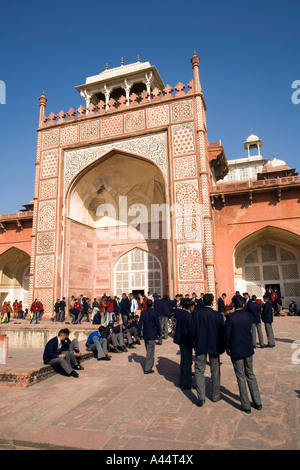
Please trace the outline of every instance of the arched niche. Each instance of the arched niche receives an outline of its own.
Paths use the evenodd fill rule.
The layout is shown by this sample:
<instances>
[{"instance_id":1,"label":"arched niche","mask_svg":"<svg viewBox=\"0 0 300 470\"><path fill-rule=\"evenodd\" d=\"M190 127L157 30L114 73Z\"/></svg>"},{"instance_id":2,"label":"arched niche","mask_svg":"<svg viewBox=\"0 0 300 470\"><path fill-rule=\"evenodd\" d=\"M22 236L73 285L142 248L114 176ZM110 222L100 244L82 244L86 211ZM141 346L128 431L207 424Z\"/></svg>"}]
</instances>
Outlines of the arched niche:
<instances>
[{"instance_id":1,"label":"arched niche","mask_svg":"<svg viewBox=\"0 0 300 470\"><path fill-rule=\"evenodd\" d=\"M121 254L129 251L138 245L142 249L153 253L161 260L163 267L163 284L168 288L169 278L169 255L168 246L170 229L165 178L160 168L150 160L115 149L97 160L75 177L68 192L66 203L66 220L64 261L65 291L66 295L78 295L84 291L91 297L101 295L105 292L114 295L114 267L116 260Z\"/></svg>"},{"instance_id":2,"label":"arched niche","mask_svg":"<svg viewBox=\"0 0 300 470\"><path fill-rule=\"evenodd\" d=\"M283 306L287 307L293 299L299 304L300 302L300 237L292 232L274 227L269 226L253 233L238 243L234 253L234 268L235 288L241 292L247 291L250 295L254 294L261 298L265 291L267 286L276 288L284 299Z\"/></svg>"},{"instance_id":3,"label":"arched niche","mask_svg":"<svg viewBox=\"0 0 300 470\"><path fill-rule=\"evenodd\" d=\"M22 300L23 306L28 307L29 280L30 262L30 256L25 252L16 247L12 247L0 255L0 305L6 300L13 302L15 299Z\"/></svg>"}]
</instances>

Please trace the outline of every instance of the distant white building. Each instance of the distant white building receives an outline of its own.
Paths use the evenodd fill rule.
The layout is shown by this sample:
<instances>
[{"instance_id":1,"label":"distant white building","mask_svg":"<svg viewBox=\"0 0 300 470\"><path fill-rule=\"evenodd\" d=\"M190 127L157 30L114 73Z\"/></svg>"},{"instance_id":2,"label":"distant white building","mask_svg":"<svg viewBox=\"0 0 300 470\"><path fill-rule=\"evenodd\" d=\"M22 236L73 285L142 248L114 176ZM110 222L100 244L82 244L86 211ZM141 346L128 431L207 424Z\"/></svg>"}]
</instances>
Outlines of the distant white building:
<instances>
[{"instance_id":1,"label":"distant white building","mask_svg":"<svg viewBox=\"0 0 300 470\"><path fill-rule=\"evenodd\" d=\"M223 183L227 183L246 180L256 180L258 174L262 173L269 168L282 166L286 166L285 162L276 158L275 155L273 160L262 157L260 150L262 146L262 140L251 132L251 134L244 143L244 148L248 153L248 157L228 160L229 171L224 179L218 181L218 184ZM251 149L255 149L254 155L251 155Z\"/></svg>"}]
</instances>

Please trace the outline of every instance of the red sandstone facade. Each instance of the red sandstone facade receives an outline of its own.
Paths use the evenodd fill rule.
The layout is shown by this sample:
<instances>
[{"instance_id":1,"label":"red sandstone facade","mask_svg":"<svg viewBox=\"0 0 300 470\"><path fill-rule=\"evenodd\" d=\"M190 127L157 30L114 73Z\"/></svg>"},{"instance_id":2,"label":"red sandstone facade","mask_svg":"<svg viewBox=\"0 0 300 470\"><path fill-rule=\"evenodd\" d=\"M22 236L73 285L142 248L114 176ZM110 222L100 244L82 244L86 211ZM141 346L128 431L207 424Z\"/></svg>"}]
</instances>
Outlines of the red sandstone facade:
<instances>
[{"instance_id":1,"label":"red sandstone facade","mask_svg":"<svg viewBox=\"0 0 300 470\"><path fill-rule=\"evenodd\" d=\"M13 246L30 255L29 295L28 304L36 297L43 302L46 315L51 315L56 298L86 295L92 298L104 293L113 295L134 290L155 291L173 296L178 293L211 292L217 297L226 291L230 297L236 289L253 289L260 295L267 282L278 284L287 298L300 296L299 270L300 246L299 180L297 175L285 179L275 170L274 179L218 184L228 172L228 163L220 141L211 143L207 141L206 106L199 78L199 56L192 56L193 78L187 87L179 82L174 88L163 85L154 67L137 63L102 73L95 79L77 88L86 100L86 106L45 116L46 98L41 95L36 164L36 178L32 212L26 212L24 228L20 231L11 217L9 230L0 229L0 260ZM151 237L151 228L138 215L135 220L130 211L137 215L140 205L149 210L154 205L172 207L166 225L166 236L162 236L164 220L156 221L159 237ZM272 245L279 256L293 259L262 261L255 256L261 256L263 244ZM126 196L128 221L122 221L120 201ZM105 203L115 210L116 218L100 212ZM126 93L118 95L113 85L123 80ZM275 262L280 266L277 278ZM142 73L147 77L144 81L139 78ZM274 278L266 276L270 269ZM135 93L142 82L145 86ZM291 277L285 279L289 268Z\"/></svg>"}]
</instances>

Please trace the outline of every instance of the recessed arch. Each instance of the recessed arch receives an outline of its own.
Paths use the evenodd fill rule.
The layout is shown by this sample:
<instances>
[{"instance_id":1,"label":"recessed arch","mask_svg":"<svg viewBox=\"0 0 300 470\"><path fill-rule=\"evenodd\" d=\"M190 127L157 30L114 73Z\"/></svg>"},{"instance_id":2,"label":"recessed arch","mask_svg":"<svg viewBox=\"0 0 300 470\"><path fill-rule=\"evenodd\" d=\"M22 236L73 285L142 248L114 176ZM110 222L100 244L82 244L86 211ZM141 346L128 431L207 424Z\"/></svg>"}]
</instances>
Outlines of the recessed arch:
<instances>
[{"instance_id":1,"label":"recessed arch","mask_svg":"<svg viewBox=\"0 0 300 470\"><path fill-rule=\"evenodd\" d=\"M16 247L11 247L0 255L0 305L6 300L13 302L15 299L22 300L23 306L28 307L29 282L30 260L30 256L22 250Z\"/></svg>"},{"instance_id":2,"label":"recessed arch","mask_svg":"<svg viewBox=\"0 0 300 470\"><path fill-rule=\"evenodd\" d=\"M115 286L114 265L119 253L130 251L138 245L146 252L151 252L164 262L160 281L168 291L169 277L168 265L169 261L169 234L168 191L165 176L157 164L148 158L119 150L113 149L80 171L73 179L66 194L65 219L64 287L66 295L79 295L79 288L92 296L105 292L115 295Z\"/></svg>"},{"instance_id":3,"label":"recessed arch","mask_svg":"<svg viewBox=\"0 0 300 470\"><path fill-rule=\"evenodd\" d=\"M267 285L276 287L284 299L283 304L286 308L293 299L300 304L300 237L290 231L271 226L267 226L257 231L246 237L237 244L234 253L234 267L235 289L242 291L246 291L261 298Z\"/></svg>"}]
</instances>

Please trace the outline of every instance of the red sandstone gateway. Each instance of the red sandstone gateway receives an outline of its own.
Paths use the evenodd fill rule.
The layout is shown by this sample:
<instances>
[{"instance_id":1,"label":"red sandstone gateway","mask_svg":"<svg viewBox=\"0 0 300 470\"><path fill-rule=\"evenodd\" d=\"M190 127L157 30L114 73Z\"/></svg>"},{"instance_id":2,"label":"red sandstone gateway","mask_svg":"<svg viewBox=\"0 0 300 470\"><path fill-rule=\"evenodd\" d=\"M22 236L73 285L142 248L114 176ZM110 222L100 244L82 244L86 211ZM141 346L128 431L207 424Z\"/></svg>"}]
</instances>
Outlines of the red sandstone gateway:
<instances>
[{"instance_id":1,"label":"red sandstone gateway","mask_svg":"<svg viewBox=\"0 0 300 470\"><path fill-rule=\"evenodd\" d=\"M56 298L79 298L82 293L90 299L104 295L121 297L122 292L146 295L155 293L171 295L210 292L217 298L225 291L230 299L236 290L249 292L261 298L267 287L275 288L284 299L284 307L292 300L300 301L299 261L300 257L299 178L297 172L275 157L272 161L261 156L262 140L251 133L243 145L248 154L246 158L227 161L221 141L211 142L207 140L206 106L199 78L199 58L195 53L191 60L193 71L192 79L187 86L179 82L174 88L163 83L155 67L148 62L139 62L105 70L76 88L86 102L78 108L45 115L47 98L43 95L39 98L40 106L36 168L36 180L33 200L20 212L0 216L0 300L23 301L23 308L29 308L35 297L43 303L46 318L52 316Z\"/></svg>"}]
</instances>

